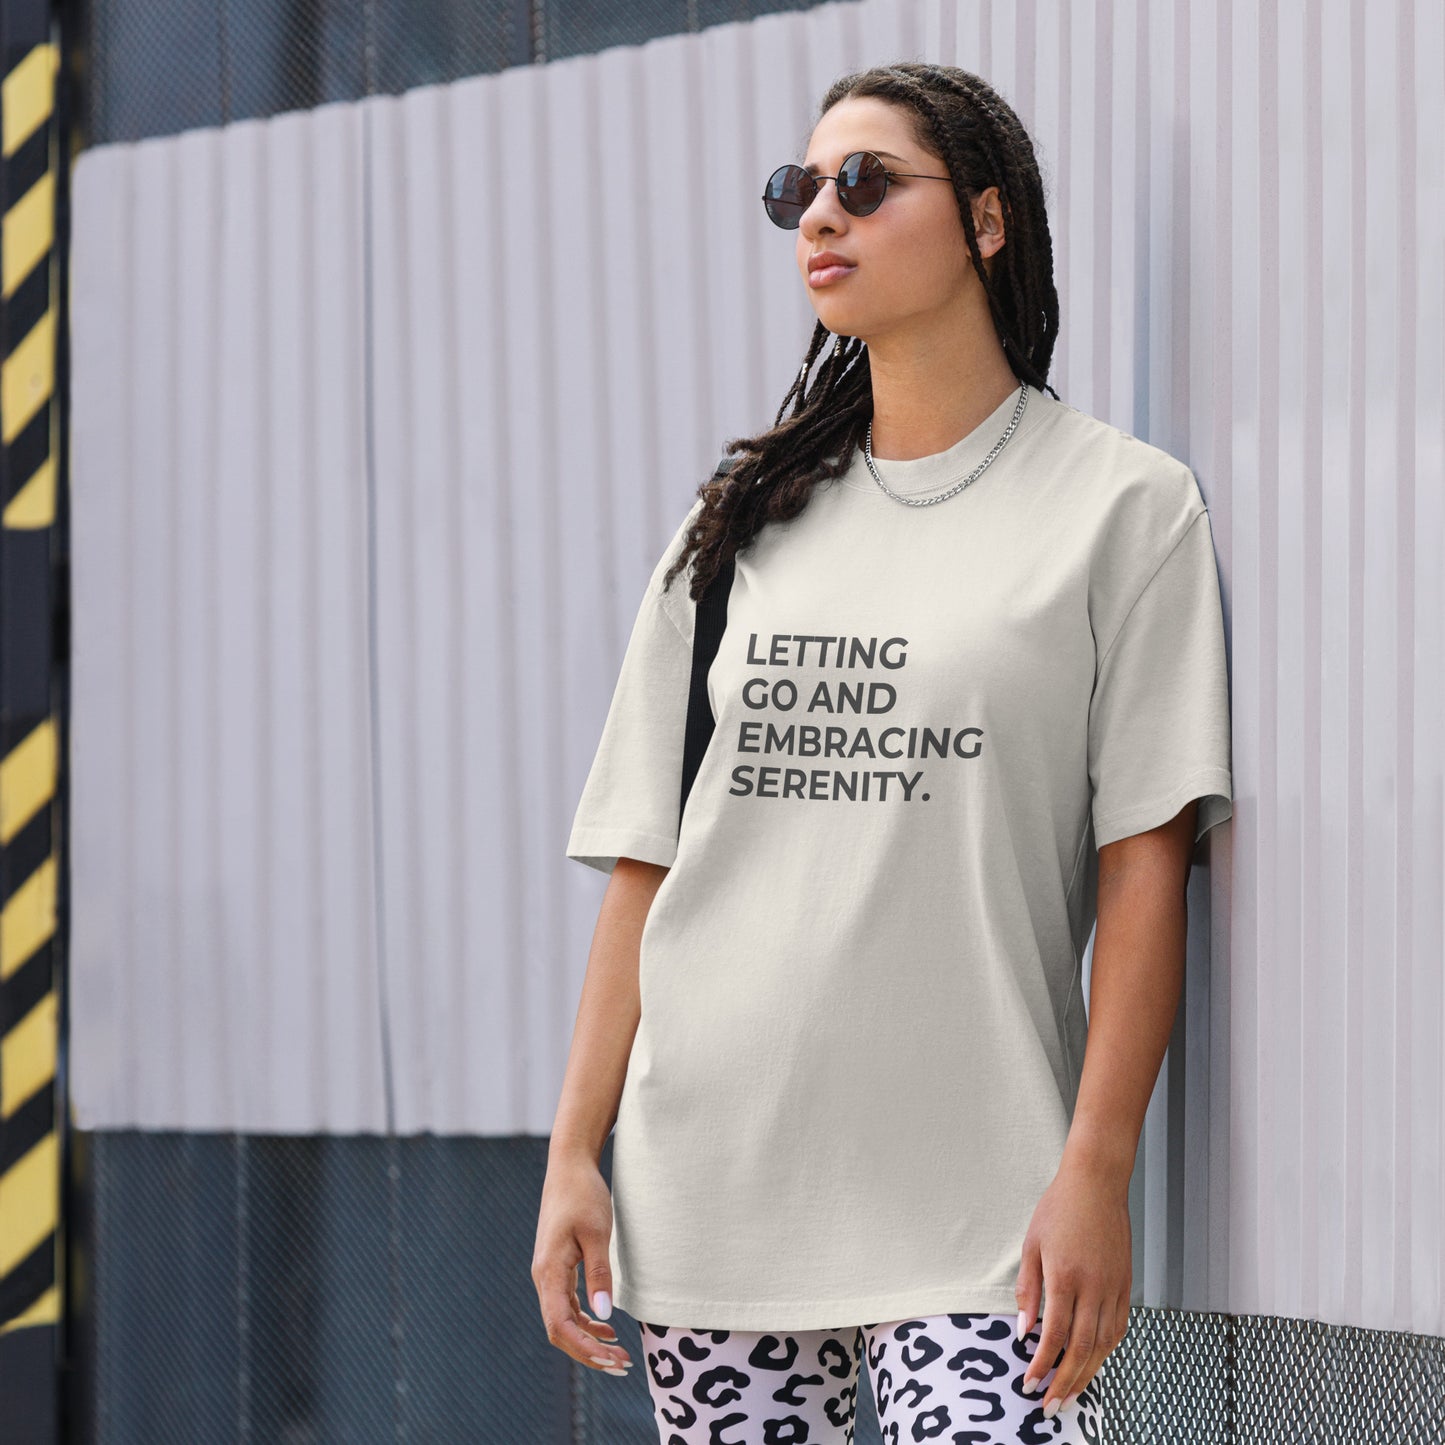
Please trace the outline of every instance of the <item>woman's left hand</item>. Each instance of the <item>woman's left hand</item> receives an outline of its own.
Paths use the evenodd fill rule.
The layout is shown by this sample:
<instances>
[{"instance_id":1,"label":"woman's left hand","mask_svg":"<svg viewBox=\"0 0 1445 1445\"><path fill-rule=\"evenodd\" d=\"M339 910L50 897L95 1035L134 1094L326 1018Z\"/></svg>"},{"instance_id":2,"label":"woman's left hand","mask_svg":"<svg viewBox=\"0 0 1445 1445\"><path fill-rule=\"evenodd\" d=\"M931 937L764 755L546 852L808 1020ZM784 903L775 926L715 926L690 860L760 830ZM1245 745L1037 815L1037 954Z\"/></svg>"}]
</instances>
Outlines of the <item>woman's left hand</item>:
<instances>
[{"instance_id":1,"label":"woman's left hand","mask_svg":"<svg viewBox=\"0 0 1445 1445\"><path fill-rule=\"evenodd\" d=\"M1058 1362L1058 1371L1042 1399L1048 1417L1079 1394L1091 1381L1099 1365L1122 1339L1127 1328L1132 1277L1131 1228L1128 1206L1128 1180L1065 1160L1037 1204L1023 1245L1022 1262L1016 1286L1016 1300L1024 1317L1023 1334L1037 1319L1041 1290L1046 1296L1040 1342L1023 1380L1026 1393Z\"/></svg>"}]
</instances>

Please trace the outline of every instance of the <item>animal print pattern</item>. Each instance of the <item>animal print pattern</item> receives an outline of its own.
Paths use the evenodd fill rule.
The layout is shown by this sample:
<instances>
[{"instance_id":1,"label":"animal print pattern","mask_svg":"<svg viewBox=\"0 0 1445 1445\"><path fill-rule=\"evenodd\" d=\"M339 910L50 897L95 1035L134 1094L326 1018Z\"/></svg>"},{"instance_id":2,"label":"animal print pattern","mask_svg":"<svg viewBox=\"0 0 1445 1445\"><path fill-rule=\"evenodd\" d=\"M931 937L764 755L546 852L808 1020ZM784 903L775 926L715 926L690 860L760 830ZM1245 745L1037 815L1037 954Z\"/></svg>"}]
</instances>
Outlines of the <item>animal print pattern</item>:
<instances>
[{"instance_id":1,"label":"animal print pattern","mask_svg":"<svg viewBox=\"0 0 1445 1445\"><path fill-rule=\"evenodd\" d=\"M1099 1445L1103 1439L1097 1375L1073 1404L1047 1419L1042 1411L1043 1389L1025 1395L1021 1379L1039 1344L1038 1326L1016 1341L1014 1316L967 1312L795 1333L687 1329L640 1322L646 1369L661 1445L852 1445L862 1362L865 1349L883 1441L888 1445L928 1441L951 1445ZM1054 1382L1055 1368L1044 1376L1045 1389Z\"/></svg>"}]
</instances>

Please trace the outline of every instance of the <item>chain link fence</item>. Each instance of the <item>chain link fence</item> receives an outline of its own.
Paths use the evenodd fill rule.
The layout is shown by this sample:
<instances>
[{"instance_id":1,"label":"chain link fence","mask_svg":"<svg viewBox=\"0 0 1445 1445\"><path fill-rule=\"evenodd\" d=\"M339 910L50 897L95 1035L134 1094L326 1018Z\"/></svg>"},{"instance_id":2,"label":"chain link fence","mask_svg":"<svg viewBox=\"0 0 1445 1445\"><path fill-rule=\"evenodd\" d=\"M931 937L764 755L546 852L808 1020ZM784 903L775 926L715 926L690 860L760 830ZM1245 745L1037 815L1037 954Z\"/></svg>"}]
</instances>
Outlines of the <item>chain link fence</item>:
<instances>
[{"instance_id":1,"label":"chain link fence","mask_svg":"<svg viewBox=\"0 0 1445 1445\"><path fill-rule=\"evenodd\" d=\"M76 1245L87 1261L87 1311L79 1332L84 1439L106 1445L192 1445L212 1441L331 1445L335 1442L557 1442L656 1445L639 1328L619 1311L613 1323L639 1368L626 1380L581 1367L548 1343L529 1275L547 1148L546 1139L292 1137L115 1132L83 1135L76 1154L88 1205ZM611 1183L610 1142L602 1167ZM877 1426L857 1439L878 1441Z\"/></svg>"},{"instance_id":2,"label":"chain link fence","mask_svg":"<svg viewBox=\"0 0 1445 1445\"><path fill-rule=\"evenodd\" d=\"M87 1206L76 1243L85 1264L85 1312L79 1330L85 1440L101 1445L196 1445L213 1440L298 1445L408 1441L452 1445L657 1445L638 1326L619 1311L617 1333L639 1367L624 1379L576 1365L547 1341L529 1275L548 1144L541 1138L367 1138L106 1133L77 1136L76 1158ZM1278 1445L1284 1441L1445 1445L1445 1340L1294 1321L1135 1307L1125 1339L1099 1371L1107 1445ZM854 1445L880 1445L870 1384L860 1383ZM602 1166L610 1182L610 1144Z\"/></svg>"},{"instance_id":3,"label":"chain link fence","mask_svg":"<svg viewBox=\"0 0 1445 1445\"><path fill-rule=\"evenodd\" d=\"M501 0L219 0L212 5L186 0L77 0L83 84L79 125L83 145L128 141L409 89L620 46L775 12L810 9L821 0Z\"/></svg>"}]
</instances>

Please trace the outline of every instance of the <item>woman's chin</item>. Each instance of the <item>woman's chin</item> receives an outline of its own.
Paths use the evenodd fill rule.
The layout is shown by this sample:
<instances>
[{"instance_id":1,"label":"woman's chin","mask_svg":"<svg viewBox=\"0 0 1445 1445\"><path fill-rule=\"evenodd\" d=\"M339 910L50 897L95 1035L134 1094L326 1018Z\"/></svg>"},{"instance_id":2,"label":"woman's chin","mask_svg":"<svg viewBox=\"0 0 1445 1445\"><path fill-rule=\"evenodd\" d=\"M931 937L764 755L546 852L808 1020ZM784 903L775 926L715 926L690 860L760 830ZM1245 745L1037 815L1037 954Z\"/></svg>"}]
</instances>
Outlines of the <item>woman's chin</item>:
<instances>
[{"instance_id":1,"label":"woman's chin","mask_svg":"<svg viewBox=\"0 0 1445 1445\"><path fill-rule=\"evenodd\" d=\"M815 316L827 330L835 335L850 338L860 334L858 328L861 323L854 310L840 306L825 305L814 305Z\"/></svg>"}]
</instances>

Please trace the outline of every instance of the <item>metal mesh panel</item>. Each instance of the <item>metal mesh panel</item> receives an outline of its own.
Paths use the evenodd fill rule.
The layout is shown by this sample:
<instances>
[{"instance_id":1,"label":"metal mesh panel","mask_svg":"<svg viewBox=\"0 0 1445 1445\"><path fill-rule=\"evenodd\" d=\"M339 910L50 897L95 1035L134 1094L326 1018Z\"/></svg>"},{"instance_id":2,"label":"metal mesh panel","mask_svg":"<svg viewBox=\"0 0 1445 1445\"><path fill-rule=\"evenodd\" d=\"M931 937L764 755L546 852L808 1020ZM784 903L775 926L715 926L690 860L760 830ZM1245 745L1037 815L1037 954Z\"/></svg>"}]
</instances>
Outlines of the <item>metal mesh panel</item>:
<instances>
[{"instance_id":1,"label":"metal mesh panel","mask_svg":"<svg viewBox=\"0 0 1445 1445\"><path fill-rule=\"evenodd\" d=\"M412 88L686 32L778 11L808 9L824 0L496 0L481 5L444 0L287 0L81 0L76 39L84 58L80 79L80 143L128 141L382 93L395 94Z\"/></svg>"},{"instance_id":2,"label":"metal mesh panel","mask_svg":"<svg viewBox=\"0 0 1445 1445\"><path fill-rule=\"evenodd\" d=\"M654 1432L645 1382L596 1375L550 1346L542 1323L529 1271L548 1141L538 1138L482 1139L199 1135L121 1132L80 1135L88 1159L90 1211L85 1248L90 1317L84 1322L85 1439L117 1445L245 1441L305 1445L311 1442L647 1441ZM620 1318L619 1331L640 1359L636 1325Z\"/></svg>"},{"instance_id":3,"label":"metal mesh panel","mask_svg":"<svg viewBox=\"0 0 1445 1445\"><path fill-rule=\"evenodd\" d=\"M274 1137L117 1132L75 1135L88 1208L76 1236L88 1298L81 1322L82 1435L99 1445L237 1440L293 1445L394 1441L655 1445L657 1438L638 1325L619 1311L611 1321L638 1366L626 1380L578 1366L548 1343L529 1273L548 1144L544 1139ZM880 1445L876 1416L866 1386L860 1390L856 1445ZM610 1182L610 1143L601 1163Z\"/></svg>"},{"instance_id":4,"label":"metal mesh panel","mask_svg":"<svg viewBox=\"0 0 1445 1445\"><path fill-rule=\"evenodd\" d=\"M77 1135L92 1213L83 1234L91 1316L85 1321L86 1439L108 1445L251 1441L277 1445L391 1441L657 1445L637 1324L618 1312L613 1323L638 1366L627 1380L577 1366L547 1342L529 1272L548 1143L544 1139L271 1137L111 1133ZM1284 1320L1135 1308L1127 1335L1099 1372L1107 1445L1269 1445L1289 1441L1445 1445L1445 1340ZM869 1384L860 1385L855 1445L877 1445L880 1439Z\"/></svg>"},{"instance_id":5,"label":"metal mesh panel","mask_svg":"<svg viewBox=\"0 0 1445 1445\"><path fill-rule=\"evenodd\" d=\"M1280 1441L1391 1445L1441 1445L1445 1440L1445 1339L1337 1326L1314 1321L1134 1308L1126 1338L1099 1371L1108 1445L1150 1445L1175 1441L1193 1445L1277 1445Z\"/></svg>"}]
</instances>

